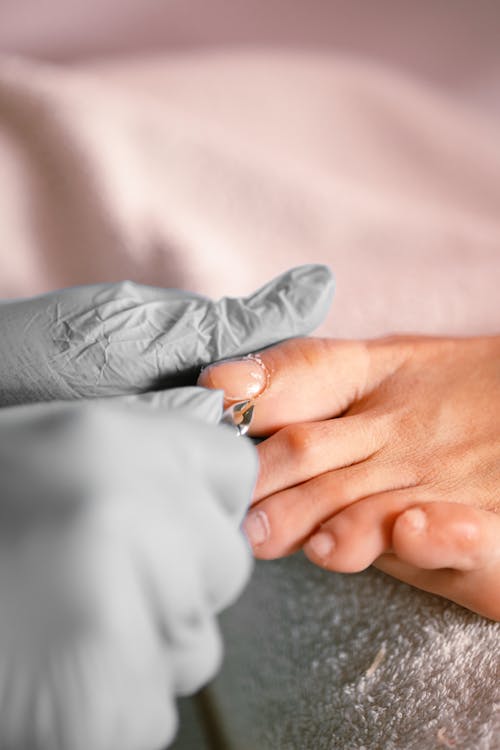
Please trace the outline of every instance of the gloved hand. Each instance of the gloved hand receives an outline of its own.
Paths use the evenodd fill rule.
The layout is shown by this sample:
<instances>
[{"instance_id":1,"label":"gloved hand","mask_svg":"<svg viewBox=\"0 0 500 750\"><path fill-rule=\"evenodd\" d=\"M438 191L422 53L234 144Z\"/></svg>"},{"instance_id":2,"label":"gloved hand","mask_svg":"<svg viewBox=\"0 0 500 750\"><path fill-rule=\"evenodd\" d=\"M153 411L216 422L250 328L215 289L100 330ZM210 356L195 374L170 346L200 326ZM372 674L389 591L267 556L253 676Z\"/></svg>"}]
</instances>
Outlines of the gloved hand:
<instances>
[{"instance_id":1,"label":"gloved hand","mask_svg":"<svg viewBox=\"0 0 500 750\"><path fill-rule=\"evenodd\" d=\"M223 395L199 388L174 389L109 401L30 405L0 410L0 656L0 747L4 750L116 750L150 750L168 741L176 726L172 695L194 690L215 672L220 650L213 614L235 597L249 573L249 556L238 527L250 497L256 468L253 449L223 427L210 427L188 420L187 412L210 422L219 420ZM193 380L202 364L255 350L286 337L306 333L318 324L328 308L334 287L327 268L314 266L291 270L246 300L224 299L217 303L184 292L149 288L131 284L84 287L0 305L0 405L140 393ZM155 406L148 413L140 402Z\"/></svg>"},{"instance_id":2,"label":"gloved hand","mask_svg":"<svg viewBox=\"0 0 500 750\"><path fill-rule=\"evenodd\" d=\"M251 553L238 529L251 495L258 464L251 441L237 438L228 427L207 425L161 405L162 394L156 394L154 408L138 403L104 400L28 405L0 409L0 748L8 750L154 750L169 742L176 728L174 695L192 692L214 675L222 651L214 614L233 600L248 578Z\"/></svg>"},{"instance_id":3,"label":"gloved hand","mask_svg":"<svg viewBox=\"0 0 500 750\"><path fill-rule=\"evenodd\" d=\"M201 366L217 360L249 353L289 337L307 334L321 322L329 307L334 292L330 270L323 266L309 265L290 270L247 298L224 298L216 302L184 291L143 286L130 282L70 288L38 297L0 303L0 406L51 400L67 400L139 393L194 383Z\"/></svg>"}]
</instances>

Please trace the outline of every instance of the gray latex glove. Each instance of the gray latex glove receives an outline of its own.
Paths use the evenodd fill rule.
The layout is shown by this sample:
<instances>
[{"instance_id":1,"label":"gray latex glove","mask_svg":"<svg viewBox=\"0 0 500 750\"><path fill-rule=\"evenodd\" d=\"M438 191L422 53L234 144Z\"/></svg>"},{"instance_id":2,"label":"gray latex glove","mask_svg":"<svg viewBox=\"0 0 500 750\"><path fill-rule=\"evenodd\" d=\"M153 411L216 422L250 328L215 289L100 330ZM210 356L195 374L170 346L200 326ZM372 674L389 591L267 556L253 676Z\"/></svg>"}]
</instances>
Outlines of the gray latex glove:
<instances>
[{"instance_id":1,"label":"gray latex glove","mask_svg":"<svg viewBox=\"0 0 500 750\"><path fill-rule=\"evenodd\" d=\"M77 399L139 393L155 387L171 390L93 403L33 405L0 410L0 613L0 666L0 747L4 750L152 749L168 740L174 729L173 694L192 691L213 674L220 651L212 614L232 599L248 575L249 555L237 529L251 494L255 463L250 446L223 427L212 428L189 421L187 412L206 421L219 420L223 394L196 388L170 388L177 383L194 381L200 366L214 360L244 354L292 335L304 335L317 325L327 311L334 288L329 271L322 266L295 268L245 300L227 298L216 303L189 293L124 284L83 287L0 305L0 405L59 399ZM155 407L147 416L139 401Z\"/></svg>"},{"instance_id":2,"label":"gray latex glove","mask_svg":"<svg viewBox=\"0 0 500 750\"><path fill-rule=\"evenodd\" d=\"M174 695L192 692L213 676L220 661L221 646L214 614L233 600L250 574L250 553L239 529L256 477L257 461L252 442L237 438L226 426L210 426L162 406L164 395L156 394L153 408L136 401L101 400L28 405L0 409L0 748L6 750L154 750L164 747L176 730Z\"/></svg>"},{"instance_id":3,"label":"gray latex glove","mask_svg":"<svg viewBox=\"0 0 500 750\"><path fill-rule=\"evenodd\" d=\"M308 334L324 319L333 295L333 283L330 271L325 266L309 265L290 270L247 298L224 298L216 302L184 291L143 286L130 282L70 288L34 298L0 303L0 406L61 399L66 400L131 394L193 383L201 366L213 361L248 353L292 336Z\"/></svg>"}]
</instances>

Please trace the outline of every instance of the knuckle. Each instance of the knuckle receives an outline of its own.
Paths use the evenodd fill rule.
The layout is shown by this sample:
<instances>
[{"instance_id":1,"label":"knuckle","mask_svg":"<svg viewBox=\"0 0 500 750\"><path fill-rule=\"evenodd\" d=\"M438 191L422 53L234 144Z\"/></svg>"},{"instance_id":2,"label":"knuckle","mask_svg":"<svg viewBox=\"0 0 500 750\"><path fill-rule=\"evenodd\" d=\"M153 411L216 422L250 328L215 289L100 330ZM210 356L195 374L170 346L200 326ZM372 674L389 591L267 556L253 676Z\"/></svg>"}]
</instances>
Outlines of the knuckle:
<instances>
[{"instance_id":1,"label":"knuckle","mask_svg":"<svg viewBox=\"0 0 500 750\"><path fill-rule=\"evenodd\" d=\"M300 465L304 464L308 464L316 445L316 441L311 426L307 424L296 424L284 428L281 432L281 437L283 441L286 452L294 462Z\"/></svg>"}]
</instances>

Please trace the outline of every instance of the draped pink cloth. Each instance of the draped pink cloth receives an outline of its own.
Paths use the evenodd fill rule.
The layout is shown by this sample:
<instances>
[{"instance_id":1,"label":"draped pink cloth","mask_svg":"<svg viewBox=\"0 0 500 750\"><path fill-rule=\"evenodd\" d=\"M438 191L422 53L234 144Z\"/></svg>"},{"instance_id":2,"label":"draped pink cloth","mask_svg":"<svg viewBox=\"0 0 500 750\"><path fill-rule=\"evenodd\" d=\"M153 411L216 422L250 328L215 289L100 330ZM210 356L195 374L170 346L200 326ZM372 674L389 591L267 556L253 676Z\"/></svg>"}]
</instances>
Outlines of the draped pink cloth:
<instances>
[{"instance_id":1,"label":"draped pink cloth","mask_svg":"<svg viewBox=\"0 0 500 750\"><path fill-rule=\"evenodd\" d=\"M500 315L500 120L476 109L467 98L447 95L407 74L327 50L320 52L269 49L206 48L100 60L89 58L72 65L51 63L12 54L12 47L29 48L29 33L19 41L11 24L0 60L0 296L31 295L65 285L129 278L145 283L185 287L215 296L245 293L291 265L312 261L330 264L337 276L337 297L332 315L322 331L341 336L370 336L398 330L463 334L498 331Z\"/></svg>"}]
</instances>

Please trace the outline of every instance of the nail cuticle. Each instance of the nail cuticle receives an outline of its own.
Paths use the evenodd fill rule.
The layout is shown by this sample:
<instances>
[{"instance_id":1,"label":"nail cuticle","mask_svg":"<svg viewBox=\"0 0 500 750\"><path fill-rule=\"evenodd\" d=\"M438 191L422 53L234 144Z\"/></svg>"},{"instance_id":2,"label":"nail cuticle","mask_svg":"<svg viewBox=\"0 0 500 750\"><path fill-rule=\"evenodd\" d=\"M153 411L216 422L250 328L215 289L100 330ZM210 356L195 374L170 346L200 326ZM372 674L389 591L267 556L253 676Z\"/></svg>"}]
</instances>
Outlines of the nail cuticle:
<instances>
[{"instance_id":1,"label":"nail cuticle","mask_svg":"<svg viewBox=\"0 0 500 750\"><path fill-rule=\"evenodd\" d=\"M260 367L258 371L248 373L248 377L255 382L253 387L248 387L243 397L241 393L237 394L232 394L225 389L225 401L231 403L241 401L243 398L255 401L267 390L270 380L270 374L267 367L258 354L249 354L244 357L231 359L216 364L214 367L228 363L235 362L233 363L254 362Z\"/></svg>"}]
</instances>

